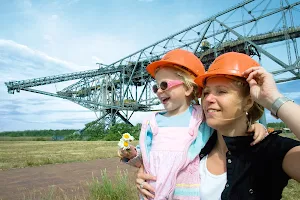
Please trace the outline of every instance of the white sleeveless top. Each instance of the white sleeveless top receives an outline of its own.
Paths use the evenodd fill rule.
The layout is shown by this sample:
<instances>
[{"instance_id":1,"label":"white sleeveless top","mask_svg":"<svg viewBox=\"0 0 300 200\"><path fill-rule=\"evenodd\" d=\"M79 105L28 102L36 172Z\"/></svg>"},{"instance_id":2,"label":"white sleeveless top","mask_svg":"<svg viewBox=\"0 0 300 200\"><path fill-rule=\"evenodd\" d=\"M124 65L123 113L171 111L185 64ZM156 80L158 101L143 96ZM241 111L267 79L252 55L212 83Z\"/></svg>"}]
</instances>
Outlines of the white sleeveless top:
<instances>
[{"instance_id":1,"label":"white sleeveless top","mask_svg":"<svg viewBox=\"0 0 300 200\"><path fill-rule=\"evenodd\" d=\"M200 180L201 178L200 185L200 200L221 200L221 194L224 189L225 186L227 181L227 174L226 172L220 175L215 175L209 172L207 168L207 155L201 159L200 164Z\"/></svg>"}]
</instances>

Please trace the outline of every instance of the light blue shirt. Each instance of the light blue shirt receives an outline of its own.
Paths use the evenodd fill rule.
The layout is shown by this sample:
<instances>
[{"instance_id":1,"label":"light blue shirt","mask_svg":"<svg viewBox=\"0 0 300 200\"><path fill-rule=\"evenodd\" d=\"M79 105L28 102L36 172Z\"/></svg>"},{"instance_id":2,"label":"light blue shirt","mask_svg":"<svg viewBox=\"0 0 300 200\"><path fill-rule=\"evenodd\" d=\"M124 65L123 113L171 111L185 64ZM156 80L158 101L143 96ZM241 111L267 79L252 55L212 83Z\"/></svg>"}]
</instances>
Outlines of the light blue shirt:
<instances>
[{"instance_id":1,"label":"light blue shirt","mask_svg":"<svg viewBox=\"0 0 300 200\"><path fill-rule=\"evenodd\" d=\"M156 115L156 119L158 127L187 127L189 126L190 120L192 116L193 107L191 105L187 110L182 113L178 115L167 117L163 115L167 112L160 112L160 113Z\"/></svg>"},{"instance_id":2,"label":"light blue shirt","mask_svg":"<svg viewBox=\"0 0 300 200\"><path fill-rule=\"evenodd\" d=\"M182 113L178 115L167 117L163 115L167 112L160 112L160 113L156 115L156 120L158 127L188 127L192 116L193 108L191 105L187 110ZM195 156L198 156L201 150L205 145L209 139L213 132L213 129L208 126L204 120L199 127L198 131L198 135L194 142L191 145L189 149L188 154L189 158L195 158ZM147 134L148 136L147 143L148 148L147 150L149 151L151 147L152 138L152 134ZM151 132L151 128L149 126L147 131Z\"/></svg>"}]
</instances>

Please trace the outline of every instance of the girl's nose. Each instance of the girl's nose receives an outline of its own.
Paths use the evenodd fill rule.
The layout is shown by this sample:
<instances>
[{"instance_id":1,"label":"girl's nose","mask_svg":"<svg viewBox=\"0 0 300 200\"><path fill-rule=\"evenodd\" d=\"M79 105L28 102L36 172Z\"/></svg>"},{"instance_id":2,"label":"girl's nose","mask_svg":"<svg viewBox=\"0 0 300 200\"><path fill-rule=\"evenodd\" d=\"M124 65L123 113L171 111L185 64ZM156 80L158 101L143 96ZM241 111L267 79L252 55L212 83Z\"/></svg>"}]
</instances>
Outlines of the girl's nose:
<instances>
[{"instance_id":1,"label":"girl's nose","mask_svg":"<svg viewBox=\"0 0 300 200\"><path fill-rule=\"evenodd\" d=\"M157 94L159 94L163 93L163 91L160 87L159 89L158 87Z\"/></svg>"}]
</instances>

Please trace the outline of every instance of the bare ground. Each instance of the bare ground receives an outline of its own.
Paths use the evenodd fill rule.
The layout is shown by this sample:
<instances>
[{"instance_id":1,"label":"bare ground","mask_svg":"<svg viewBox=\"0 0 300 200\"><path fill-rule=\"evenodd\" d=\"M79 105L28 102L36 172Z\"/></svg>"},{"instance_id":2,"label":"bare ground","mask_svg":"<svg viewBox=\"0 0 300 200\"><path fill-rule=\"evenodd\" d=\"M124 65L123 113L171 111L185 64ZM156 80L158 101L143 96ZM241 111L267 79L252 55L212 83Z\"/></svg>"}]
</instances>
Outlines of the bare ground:
<instances>
[{"instance_id":1,"label":"bare ground","mask_svg":"<svg viewBox=\"0 0 300 200\"><path fill-rule=\"evenodd\" d=\"M108 177L113 179L118 170L128 170L130 176L133 180L136 169L125 164L120 163L118 158L109 158L107 159L102 159L91 161L60 164L48 165L36 167L31 167L19 169L13 169L2 171L0 171L0 199L5 200L26 199L39 199L46 194L50 195L51 192L59 192L63 196L67 195L68 200L76 197L80 199L88 194L88 188L87 183L89 183L95 178L99 178L101 174L101 170L107 169Z\"/></svg>"}]
</instances>

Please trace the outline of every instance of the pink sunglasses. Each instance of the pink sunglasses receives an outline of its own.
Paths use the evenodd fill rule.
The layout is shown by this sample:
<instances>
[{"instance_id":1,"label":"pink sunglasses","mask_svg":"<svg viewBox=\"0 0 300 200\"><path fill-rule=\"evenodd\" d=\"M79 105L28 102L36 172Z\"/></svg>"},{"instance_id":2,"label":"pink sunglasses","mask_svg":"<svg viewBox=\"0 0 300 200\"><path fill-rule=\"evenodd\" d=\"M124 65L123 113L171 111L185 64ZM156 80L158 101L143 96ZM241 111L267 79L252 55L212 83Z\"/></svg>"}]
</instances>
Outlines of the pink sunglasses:
<instances>
[{"instance_id":1,"label":"pink sunglasses","mask_svg":"<svg viewBox=\"0 0 300 200\"><path fill-rule=\"evenodd\" d=\"M183 84L183 81L177 80L169 80L167 81L163 81L158 85L160 86L156 85L155 86L154 84L152 88L154 93L158 93L157 92L159 88L164 91L176 86Z\"/></svg>"}]
</instances>

